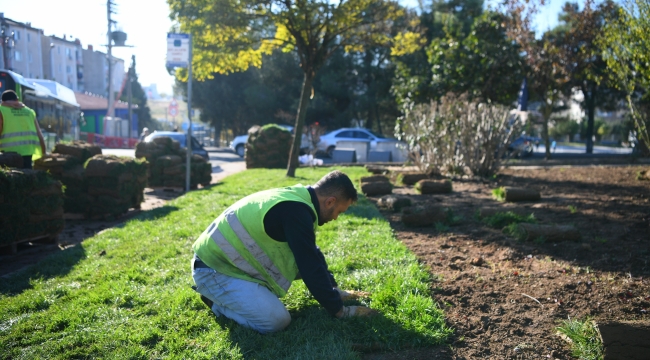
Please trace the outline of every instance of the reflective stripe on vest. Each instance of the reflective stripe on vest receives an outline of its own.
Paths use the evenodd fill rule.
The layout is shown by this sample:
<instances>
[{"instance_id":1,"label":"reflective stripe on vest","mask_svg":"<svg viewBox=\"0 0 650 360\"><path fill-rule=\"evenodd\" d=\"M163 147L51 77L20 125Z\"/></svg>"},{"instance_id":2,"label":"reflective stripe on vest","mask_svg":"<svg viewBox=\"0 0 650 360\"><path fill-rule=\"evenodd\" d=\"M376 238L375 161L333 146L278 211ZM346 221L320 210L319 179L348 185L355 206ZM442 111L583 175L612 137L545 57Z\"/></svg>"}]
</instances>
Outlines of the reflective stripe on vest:
<instances>
[{"instance_id":1,"label":"reflective stripe on vest","mask_svg":"<svg viewBox=\"0 0 650 360\"><path fill-rule=\"evenodd\" d=\"M23 132L17 132L6 134L1 135L0 138L0 139L4 139L13 137L26 136L38 136L36 132L32 131L27 131Z\"/></svg>"},{"instance_id":2,"label":"reflective stripe on vest","mask_svg":"<svg viewBox=\"0 0 650 360\"><path fill-rule=\"evenodd\" d=\"M34 145L38 146L40 145L39 141L29 140L23 140L25 141L7 142L0 143L0 148L6 148L24 145Z\"/></svg>"},{"instance_id":3,"label":"reflective stripe on vest","mask_svg":"<svg viewBox=\"0 0 650 360\"><path fill-rule=\"evenodd\" d=\"M291 285L291 281L287 280L271 260L246 230L233 211L227 210L224 214L227 222L242 243L250 253L262 266L267 272L270 277L286 292ZM215 223L213 223L208 231L215 230L209 235L235 266L245 272L252 277L261 281L265 281L265 277L242 257L232 245L227 240L224 235L220 232Z\"/></svg>"}]
</instances>

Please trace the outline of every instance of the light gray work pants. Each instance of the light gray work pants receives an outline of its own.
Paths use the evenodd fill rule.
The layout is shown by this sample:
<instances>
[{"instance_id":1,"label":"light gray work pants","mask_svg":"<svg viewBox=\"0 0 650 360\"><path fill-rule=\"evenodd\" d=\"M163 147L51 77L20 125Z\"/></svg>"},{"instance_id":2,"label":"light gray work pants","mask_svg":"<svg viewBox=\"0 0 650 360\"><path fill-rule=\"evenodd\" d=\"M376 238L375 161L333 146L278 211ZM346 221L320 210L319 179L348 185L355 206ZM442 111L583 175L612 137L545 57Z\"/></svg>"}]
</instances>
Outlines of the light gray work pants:
<instances>
[{"instance_id":1,"label":"light gray work pants","mask_svg":"<svg viewBox=\"0 0 650 360\"><path fill-rule=\"evenodd\" d=\"M194 259L192 259L192 275L199 293L213 302L212 311L218 316L224 315L242 325L264 334L280 331L287 327L291 321L291 317L284 305L269 289L262 285L252 282L231 277L220 273L210 268L194 268Z\"/></svg>"}]
</instances>

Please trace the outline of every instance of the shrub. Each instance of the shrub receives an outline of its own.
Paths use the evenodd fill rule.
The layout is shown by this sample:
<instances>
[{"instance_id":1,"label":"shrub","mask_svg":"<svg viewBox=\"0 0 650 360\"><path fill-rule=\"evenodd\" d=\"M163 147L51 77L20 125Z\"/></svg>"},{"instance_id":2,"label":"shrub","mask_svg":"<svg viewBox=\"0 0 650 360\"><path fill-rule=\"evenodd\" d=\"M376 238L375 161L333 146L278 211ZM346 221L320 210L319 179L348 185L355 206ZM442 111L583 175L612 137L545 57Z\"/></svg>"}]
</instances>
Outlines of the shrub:
<instances>
[{"instance_id":1,"label":"shrub","mask_svg":"<svg viewBox=\"0 0 650 360\"><path fill-rule=\"evenodd\" d=\"M470 101L466 95L448 94L438 102L418 105L407 103L403 106L404 115L398 119L395 129L396 136L410 146L413 162L423 171L436 170L455 173L459 168L478 176L489 176L497 172L506 150L507 145L521 129L520 120L509 118L509 109L504 106Z\"/></svg>"}]
</instances>

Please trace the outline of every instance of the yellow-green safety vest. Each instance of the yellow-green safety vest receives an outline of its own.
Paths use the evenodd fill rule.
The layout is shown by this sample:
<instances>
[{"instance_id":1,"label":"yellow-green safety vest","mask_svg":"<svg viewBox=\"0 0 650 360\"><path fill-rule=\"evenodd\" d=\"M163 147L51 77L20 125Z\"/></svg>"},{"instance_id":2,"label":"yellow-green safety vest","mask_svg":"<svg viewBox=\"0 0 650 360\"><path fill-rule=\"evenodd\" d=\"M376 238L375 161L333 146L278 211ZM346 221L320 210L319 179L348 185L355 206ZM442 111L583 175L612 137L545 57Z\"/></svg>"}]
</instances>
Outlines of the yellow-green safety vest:
<instances>
[{"instance_id":1,"label":"yellow-green safety vest","mask_svg":"<svg viewBox=\"0 0 650 360\"><path fill-rule=\"evenodd\" d=\"M3 120L3 130L0 136L0 150L7 152L16 152L23 156L27 156L31 155L34 161L42 156L40 143L35 125L35 113L32 109L25 107L18 109L5 106L0 106L0 110Z\"/></svg>"},{"instance_id":2,"label":"yellow-green safety vest","mask_svg":"<svg viewBox=\"0 0 650 360\"><path fill-rule=\"evenodd\" d=\"M200 236L193 245L193 249L197 256L206 264L219 272L229 276L261 284L265 286L277 296L281 297L286 294L292 282L298 275L298 271L294 256L288 244L274 240L266 232L264 228L264 218L267 212L278 203L285 201L295 201L307 204L317 217L308 189L300 184L294 186L267 190L250 195L238 201L223 212ZM314 224L314 230L319 222L317 218Z\"/></svg>"}]
</instances>

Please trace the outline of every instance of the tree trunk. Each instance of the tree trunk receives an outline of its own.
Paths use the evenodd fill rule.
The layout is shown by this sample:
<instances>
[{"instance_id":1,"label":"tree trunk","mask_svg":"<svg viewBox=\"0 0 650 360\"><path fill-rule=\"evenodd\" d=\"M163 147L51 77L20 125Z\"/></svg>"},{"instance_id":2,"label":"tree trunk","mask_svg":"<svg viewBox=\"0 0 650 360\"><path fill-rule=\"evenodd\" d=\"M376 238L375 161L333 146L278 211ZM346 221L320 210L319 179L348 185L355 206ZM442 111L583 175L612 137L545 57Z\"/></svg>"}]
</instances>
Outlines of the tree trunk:
<instances>
[{"instance_id":1,"label":"tree trunk","mask_svg":"<svg viewBox=\"0 0 650 360\"><path fill-rule=\"evenodd\" d=\"M543 121L542 136L545 141L545 159L548 160L551 158L551 147L548 128L548 122L552 111L552 107L553 101L551 105L545 104L542 110Z\"/></svg>"},{"instance_id":2,"label":"tree trunk","mask_svg":"<svg viewBox=\"0 0 650 360\"><path fill-rule=\"evenodd\" d=\"M220 137L222 129L223 126L221 121L217 120L219 121L213 122L215 132L214 135L214 143L216 147L221 147L221 137Z\"/></svg>"},{"instance_id":3,"label":"tree trunk","mask_svg":"<svg viewBox=\"0 0 650 360\"><path fill-rule=\"evenodd\" d=\"M300 149L302 133L308 105L308 101L310 97L312 88L312 84L314 76L314 72L309 69L305 69L304 78L295 126L294 129L294 135L290 153L286 177L295 177L295 171L298 166L298 157Z\"/></svg>"},{"instance_id":4,"label":"tree trunk","mask_svg":"<svg viewBox=\"0 0 650 360\"><path fill-rule=\"evenodd\" d=\"M587 121L586 138L586 154L593 154L593 146L594 124L595 102L595 86L591 85L589 89L585 93L585 99L587 107L587 113L588 117Z\"/></svg>"}]
</instances>

